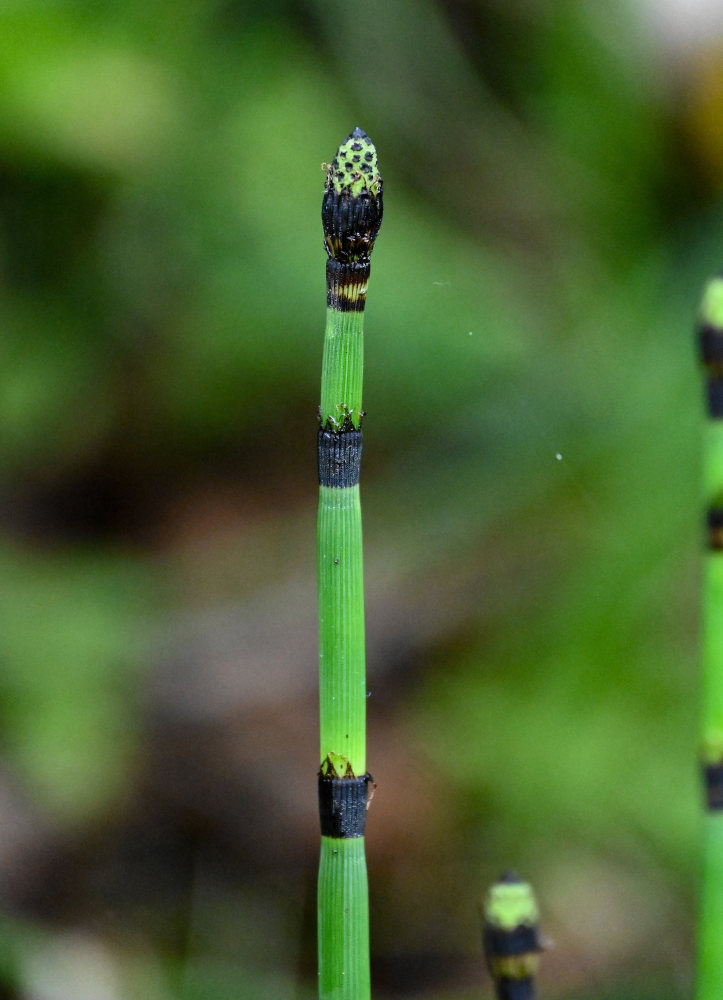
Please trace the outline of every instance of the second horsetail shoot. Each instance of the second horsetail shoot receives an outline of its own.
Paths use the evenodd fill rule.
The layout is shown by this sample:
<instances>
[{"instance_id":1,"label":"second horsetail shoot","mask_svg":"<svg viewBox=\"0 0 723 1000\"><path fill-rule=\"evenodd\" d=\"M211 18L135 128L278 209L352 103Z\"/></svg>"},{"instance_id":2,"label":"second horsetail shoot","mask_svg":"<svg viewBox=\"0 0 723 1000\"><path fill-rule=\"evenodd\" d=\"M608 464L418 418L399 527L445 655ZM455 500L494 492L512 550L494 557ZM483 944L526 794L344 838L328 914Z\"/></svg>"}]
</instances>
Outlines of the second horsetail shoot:
<instances>
[{"instance_id":1,"label":"second horsetail shoot","mask_svg":"<svg viewBox=\"0 0 723 1000\"><path fill-rule=\"evenodd\" d=\"M382 221L382 180L378 170L376 149L367 134L357 127L343 142L327 171L321 212L326 253L327 313L323 355L318 440L319 498L317 548L320 660L320 766L318 787L321 834L321 852L318 885L319 1000L367 1000L370 995L368 897L364 837L369 778L366 768L366 682L361 514L359 488L362 435L363 320L371 253Z\"/></svg>"},{"instance_id":2,"label":"second horsetail shoot","mask_svg":"<svg viewBox=\"0 0 723 1000\"><path fill-rule=\"evenodd\" d=\"M535 980L542 946L540 942L538 908L531 885L513 873L507 873L491 886L482 907L484 953L489 972L494 982L497 1000L535 1000Z\"/></svg>"},{"instance_id":3,"label":"second horsetail shoot","mask_svg":"<svg viewBox=\"0 0 723 1000\"><path fill-rule=\"evenodd\" d=\"M707 521L707 553L704 566L702 655L703 661L703 702L702 767L705 789L706 814L704 819L703 876L699 923L697 981L696 1000L719 1000L723 995L723 276L708 281L700 308L698 323L699 346L706 377L706 398L708 417L705 432L704 461L704 498Z\"/></svg>"}]
</instances>

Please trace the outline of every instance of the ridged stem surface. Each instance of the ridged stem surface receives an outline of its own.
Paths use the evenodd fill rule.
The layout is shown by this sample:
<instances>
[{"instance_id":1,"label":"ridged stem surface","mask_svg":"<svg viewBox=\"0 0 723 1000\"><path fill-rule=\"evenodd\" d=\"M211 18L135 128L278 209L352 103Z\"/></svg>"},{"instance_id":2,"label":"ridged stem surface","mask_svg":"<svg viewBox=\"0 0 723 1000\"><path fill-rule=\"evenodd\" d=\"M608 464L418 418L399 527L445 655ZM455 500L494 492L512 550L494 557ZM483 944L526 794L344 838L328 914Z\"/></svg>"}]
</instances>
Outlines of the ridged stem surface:
<instances>
[{"instance_id":1,"label":"ridged stem surface","mask_svg":"<svg viewBox=\"0 0 723 1000\"><path fill-rule=\"evenodd\" d=\"M319 919L318 925L319 981L319 1000L357 1000L370 996L368 893L364 838L340 839L322 836L318 888Z\"/></svg>"},{"instance_id":2,"label":"ridged stem surface","mask_svg":"<svg viewBox=\"0 0 723 1000\"><path fill-rule=\"evenodd\" d=\"M361 513L359 489L357 485L341 489L320 486L318 516L318 572L320 639L320 753L322 766L330 759L340 777L350 768L354 775L361 776L366 772L365 749L366 687L365 668L363 569Z\"/></svg>"},{"instance_id":3,"label":"ridged stem surface","mask_svg":"<svg viewBox=\"0 0 723 1000\"><path fill-rule=\"evenodd\" d=\"M330 419L341 427L348 416L354 427L359 427L362 401L363 355L363 312L341 312L337 309L327 308L327 315L322 366L321 409L322 425Z\"/></svg>"}]
</instances>

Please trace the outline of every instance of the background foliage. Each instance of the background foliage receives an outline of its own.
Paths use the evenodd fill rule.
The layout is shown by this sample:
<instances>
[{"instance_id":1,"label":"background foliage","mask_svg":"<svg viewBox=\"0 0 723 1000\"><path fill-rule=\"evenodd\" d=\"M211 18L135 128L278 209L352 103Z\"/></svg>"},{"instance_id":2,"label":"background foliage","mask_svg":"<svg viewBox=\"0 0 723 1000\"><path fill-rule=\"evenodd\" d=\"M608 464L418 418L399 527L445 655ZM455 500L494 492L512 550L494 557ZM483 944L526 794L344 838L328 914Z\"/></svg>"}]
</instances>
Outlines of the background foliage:
<instances>
[{"instance_id":1,"label":"background foliage","mask_svg":"<svg viewBox=\"0 0 723 1000\"><path fill-rule=\"evenodd\" d=\"M374 0L362 5L294 0L177 0L172 9L157 0L27 0L0 6L0 467L0 664L0 880L5 917L0 933L1 996L44 1000L311 998L315 989L314 887L316 868L315 424L324 311L320 164L357 123L375 139L385 180L386 218L374 257L368 307L364 492L370 691L370 765L378 785L368 828L375 995L461 1000L483 994L476 898L504 868L515 867L534 881L553 948L543 963L544 996L636 999L690 995L699 828L697 776L700 392L690 329L701 284L723 258L723 61L716 41L666 35L643 5L541 0Z\"/></svg>"}]
</instances>

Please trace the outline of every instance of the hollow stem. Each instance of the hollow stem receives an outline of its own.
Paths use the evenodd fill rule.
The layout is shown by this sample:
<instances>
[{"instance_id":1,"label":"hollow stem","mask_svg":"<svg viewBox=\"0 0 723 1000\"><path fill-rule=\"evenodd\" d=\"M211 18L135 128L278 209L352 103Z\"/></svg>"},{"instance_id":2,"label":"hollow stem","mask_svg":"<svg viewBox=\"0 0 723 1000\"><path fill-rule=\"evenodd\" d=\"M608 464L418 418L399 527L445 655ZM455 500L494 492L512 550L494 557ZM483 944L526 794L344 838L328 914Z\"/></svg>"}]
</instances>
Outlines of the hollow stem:
<instances>
[{"instance_id":1,"label":"hollow stem","mask_svg":"<svg viewBox=\"0 0 723 1000\"><path fill-rule=\"evenodd\" d=\"M362 536L359 488L362 442L363 313L370 267L369 259L382 219L382 182L377 169L376 150L367 135L357 127L341 145L327 173L322 213L327 262L327 316L324 341L318 438L319 494L317 541L320 661L320 748L319 801L322 838L318 885L319 1000L366 1000L370 997L368 899L364 838L368 785L365 739L366 698Z\"/></svg>"}]
</instances>

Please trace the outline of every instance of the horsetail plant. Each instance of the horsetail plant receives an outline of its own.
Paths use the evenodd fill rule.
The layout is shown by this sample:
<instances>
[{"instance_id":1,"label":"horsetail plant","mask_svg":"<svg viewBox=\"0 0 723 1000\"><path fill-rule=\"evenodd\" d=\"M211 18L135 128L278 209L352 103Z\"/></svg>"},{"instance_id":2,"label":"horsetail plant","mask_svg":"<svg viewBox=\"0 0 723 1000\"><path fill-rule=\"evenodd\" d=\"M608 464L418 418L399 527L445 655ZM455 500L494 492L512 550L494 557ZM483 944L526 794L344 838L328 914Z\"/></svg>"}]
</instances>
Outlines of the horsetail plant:
<instances>
[{"instance_id":1,"label":"horsetail plant","mask_svg":"<svg viewBox=\"0 0 723 1000\"><path fill-rule=\"evenodd\" d=\"M708 419L705 430L704 461L704 486L708 530L703 585L702 667L703 671L703 724L701 760L706 794L706 814L704 820L703 875L698 933L697 1000L719 1000L723 995L723 275L709 281L705 288L698 319L699 348L705 372Z\"/></svg>"},{"instance_id":2,"label":"horsetail plant","mask_svg":"<svg viewBox=\"0 0 723 1000\"><path fill-rule=\"evenodd\" d=\"M540 941L538 908L531 885L513 873L507 873L491 886L482 907L483 929L483 945L487 966L494 983L497 1000L536 1000L535 982L542 945Z\"/></svg>"},{"instance_id":3,"label":"horsetail plant","mask_svg":"<svg viewBox=\"0 0 723 1000\"><path fill-rule=\"evenodd\" d=\"M382 221L382 180L378 171L376 149L366 133L357 127L343 142L327 171L321 212L326 253L327 314L323 354L318 441L319 497L317 547L320 654L320 766L318 785L321 832L321 852L318 883L319 1000L367 1000L370 995L368 897L364 838L369 776L366 769L366 687L361 517L359 490L362 431L363 318L371 253Z\"/></svg>"}]
</instances>

